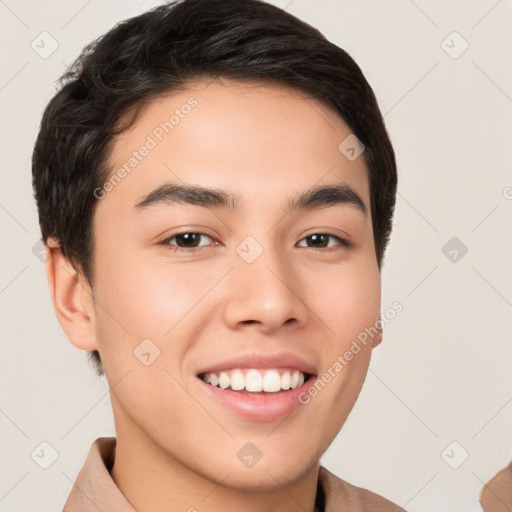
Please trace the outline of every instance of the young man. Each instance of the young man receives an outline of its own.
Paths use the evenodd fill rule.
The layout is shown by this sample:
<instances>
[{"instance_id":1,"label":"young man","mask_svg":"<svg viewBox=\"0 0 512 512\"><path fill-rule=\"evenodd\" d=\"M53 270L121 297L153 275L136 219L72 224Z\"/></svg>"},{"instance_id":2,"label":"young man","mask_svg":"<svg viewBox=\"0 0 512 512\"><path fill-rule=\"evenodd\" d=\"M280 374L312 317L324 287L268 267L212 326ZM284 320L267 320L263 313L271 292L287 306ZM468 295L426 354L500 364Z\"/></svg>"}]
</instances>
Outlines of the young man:
<instances>
[{"instance_id":1,"label":"young man","mask_svg":"<svg viewBox=\"0 0 512 512\"><path fill-rule=\"evenodd\" d=\"M90 352L99 374L105 374L110 388L117 437L95 440L63 510L167 511L395 511L401 509L383 497L343 481L318 463L346 420L364 383L372 350L382 339L380 270L391 230L397 180L394 154L373 92L353 58L310 26L278 8L257 0L187 0L159 7L120 24L84 51L45 110L33 157L34 188L47 255L46 271L57 317L73 346Z\"/></svg>"}]
</instances>

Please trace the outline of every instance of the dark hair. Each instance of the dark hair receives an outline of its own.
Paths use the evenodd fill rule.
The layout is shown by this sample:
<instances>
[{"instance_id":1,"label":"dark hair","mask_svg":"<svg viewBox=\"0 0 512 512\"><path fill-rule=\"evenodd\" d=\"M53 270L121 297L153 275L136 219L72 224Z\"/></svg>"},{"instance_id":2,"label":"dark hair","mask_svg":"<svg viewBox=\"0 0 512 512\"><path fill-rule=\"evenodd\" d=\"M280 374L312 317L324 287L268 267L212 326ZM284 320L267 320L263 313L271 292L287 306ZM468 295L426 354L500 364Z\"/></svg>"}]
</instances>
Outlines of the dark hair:
<instances>
[{"instance_id":1,"label":"dark hair","mask_svg":"<svg viewBox=\"0 0 512 512\"><path fill-rule=\"evenodd\" d=\"M111 172L107 160L115 137L134 123L142 108L152 100L172 91L183 90L195 82L217 77L240 81L276 83L289 86L323 102L340 115L365 147L363 154L369 173L371 208L375 248L379 269L390 237L396 196L397 178L395 156L374 94L359 67L347 52L327 40L318 30L279 8L260 0L179 0L152 9L140 15L123 21L84 48L81 54L59 80L60 89L51 100L44 111L32 158L33 184L43 242L52 236L57 239L63 253L92 287L93 275L92 219L97 201L93 191L102 185ZM105 374L98 351L91 351L90 355L98 375ZM134 113L125 124L124 117L130 111Z\"/></svg>"}]
</instances>

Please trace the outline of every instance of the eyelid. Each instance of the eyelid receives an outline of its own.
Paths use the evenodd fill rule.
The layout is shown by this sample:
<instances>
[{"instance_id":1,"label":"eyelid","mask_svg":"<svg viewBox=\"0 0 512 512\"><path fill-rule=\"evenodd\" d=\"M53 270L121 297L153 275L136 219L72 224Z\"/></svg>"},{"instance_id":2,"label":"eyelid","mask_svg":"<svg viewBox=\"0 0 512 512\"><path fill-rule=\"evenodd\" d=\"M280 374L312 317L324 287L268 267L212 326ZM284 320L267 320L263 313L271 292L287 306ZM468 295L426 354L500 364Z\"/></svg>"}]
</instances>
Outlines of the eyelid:
<instances>
[{"instance_id":1,"label":"eyelid","mask_svg":"<svg viewBox=\"0 0 512 512\"><path fill-rule=\"evenodd\" d=\"M323 227L321 226L308 231L301 237L304 238L316 234L325 234L340 238L341 239L346 239L348 243L351 237L347 232L342 230L338 228L330 227Z\"/></svg>"},{"instance_id":2,"label":"eyelid","mask_svg":"<svg viewBox=\"0 0 512 512\"><path fill-rule=\"evenodd\" d=\"M337 239L339 243L339 246L334 246L322 248L308 247L304 248L308 249L325 252L336 250L337 247L341 246L347 248L352 247L352 243L347 239L335 234L328 231L323 231L319 230L314 232L313 232L302 237L299 243L310 237L314 235L325 235L329 237Z\"/></svg>"},{"instance_id":3,"label":"eyelid","mask_svg":"<svg viewBox=\"0 0 512 512\"><path fill-rule=\"evenodd\" d=\"M191 248L185 248L174 245L169 244L169 241L175 237L186 234L190 233L199 235L207 237L214 241L216 241L215 237L204 232L192 229L188 229L186 230L177 232L170 235L164 238L159 244L160 245L169 246L169 248L174 248L177 250L181 250L187 252L194 252L203 249L209 246L202 246Z\"/></svg>"},{"instance_id":4,"label":"eyelid","mask_svg":"<svg viewBox=\"0 0 512 512\"><path fill-rule=\"evenodd\" d=\"M185 248L169 244L169 241L175 237L189 233L195 234L208 237L214 241L219 242L213 236L193 228L188 228L165 237L159 244L164 246L177 252L194 253L198 252L209 247L208 245L204 246ZM305 248L315 251L330 252L337 250L340 246L344 248L352 247L352 243L346 238L331 232L332 230L320 228L302 236L298 243L302 242L313 235L324 235L336 239L339 243L339 245L324 248L306 247Z\"/></svg>"}]
</instances>

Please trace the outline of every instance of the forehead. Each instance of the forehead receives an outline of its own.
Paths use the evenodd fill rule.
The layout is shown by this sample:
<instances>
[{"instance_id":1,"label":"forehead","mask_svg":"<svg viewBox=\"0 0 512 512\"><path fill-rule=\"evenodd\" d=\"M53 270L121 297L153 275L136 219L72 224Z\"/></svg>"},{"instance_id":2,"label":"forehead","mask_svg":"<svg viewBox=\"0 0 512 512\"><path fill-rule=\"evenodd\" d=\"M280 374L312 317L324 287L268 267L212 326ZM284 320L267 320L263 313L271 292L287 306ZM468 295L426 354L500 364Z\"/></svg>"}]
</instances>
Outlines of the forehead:
<instances>
[{"instance_id":1,"label":"forehead","mask_svg":"<svg viewBox=\"0 0 512 512\"><path fill-rule=\"evenodd\" d=\"M165 95L148 103L130 128L115 139L109 162L111 177L123 168L123 177L108 195L110 201L128 201L135 204L140 197L157 186L170 181L236 190L239 196L261 201L288 200L283 193L322 184L345 182L355 188L369 206L367 170L362 156L353 161L348 160L338 147L351 134L351 130L339 115L320 101L310 98L304 93L280 84L243 83L217 79L206 82L198 82L184 90Z\"/></svg>"}]
</instances>

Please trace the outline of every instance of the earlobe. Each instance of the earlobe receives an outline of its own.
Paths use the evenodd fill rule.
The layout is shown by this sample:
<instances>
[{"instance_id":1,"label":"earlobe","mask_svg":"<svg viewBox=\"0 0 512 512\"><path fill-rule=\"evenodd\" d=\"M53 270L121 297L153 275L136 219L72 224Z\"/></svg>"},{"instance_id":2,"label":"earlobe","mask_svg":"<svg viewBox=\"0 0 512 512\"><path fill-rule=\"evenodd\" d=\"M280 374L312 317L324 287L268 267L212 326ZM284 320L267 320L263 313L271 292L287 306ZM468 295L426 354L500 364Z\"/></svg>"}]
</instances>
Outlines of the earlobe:
<instances>
[{"instance_id":1,"label":"earlobe","mask_svg":"<svg viewBox=\"0 0 512 512\"><path fill-rule=\"evenodd\" d=\"M50 293L57 318L67 337L74 346L80 349L89 351L98 350L95 329L94 304L91 290L83 275L79 274L60 249L58 241L53 238L49 238L46 247L46 262L45 267Z\"/></svg>"},{"instance_id":2,"label":"earlobe","mask_svg":"<svg viewBox=\"0 0 512 512\"><path fill-rule=\"evenodd\" d=\"M379 324L381 324L380 327L377 327L378 331L378 332L372 339L372 348L374 348L378 346L382 341L383 337L382 322L379 316Z\"/></svg>"}]
</instances>

